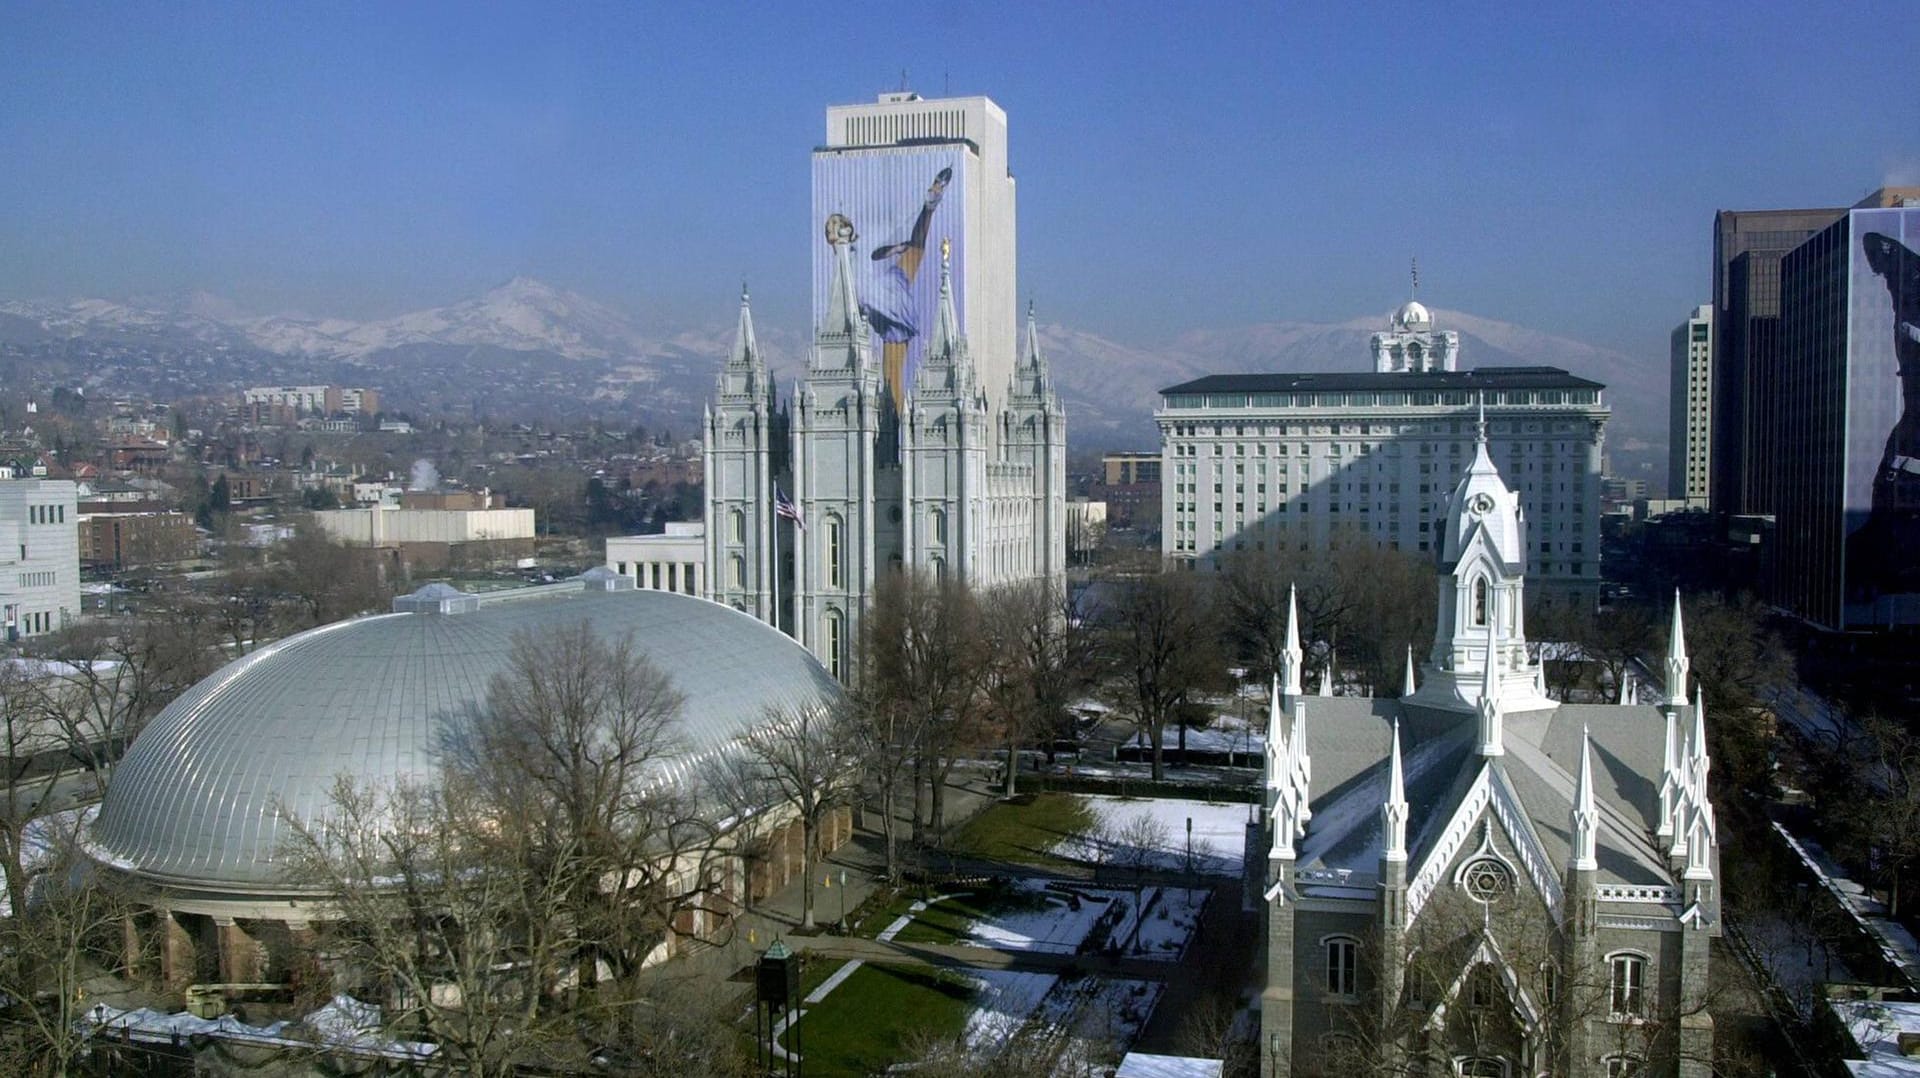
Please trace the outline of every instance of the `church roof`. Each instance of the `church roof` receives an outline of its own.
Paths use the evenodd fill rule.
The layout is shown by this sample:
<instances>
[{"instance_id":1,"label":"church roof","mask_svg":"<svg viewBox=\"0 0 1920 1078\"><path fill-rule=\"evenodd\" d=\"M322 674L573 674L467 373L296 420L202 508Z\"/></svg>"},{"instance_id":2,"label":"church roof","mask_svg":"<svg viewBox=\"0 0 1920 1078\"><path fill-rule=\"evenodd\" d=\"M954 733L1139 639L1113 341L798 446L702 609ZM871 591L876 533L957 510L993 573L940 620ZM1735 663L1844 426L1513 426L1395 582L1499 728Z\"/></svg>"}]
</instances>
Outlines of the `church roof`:
<instances>
[{"instance_id":1,"label":"church roof","mask_svg":"<svg viewBox=\"0 0 1920 1078\"><path fill-rule=\"evenodd\" d=\"M1495 769L1517 802L1525 822L1556 877L1564 868L1572 850L1570 822L1584 729L1592 734L1596 802L1601 814L1597 881L1603 885L1660 886L1672 883L1664 859L1650 836L1657 822L1665 717L1658 706L1570 705L1506 716L1505 755L1488 760L1475 754L1474 725L1457 714L1386 698L1306 698L1313 771L1311 814L1295 867L1306 872L1348 873L1370 877L1376 871L1384 837L1380 808L1386 797L1393 721L1400 719L1407 801L1409 862L1417 867L1436 847L1484 765Z\"/></svg>"},{"instance_id":2,"label":"church roof","mask_svg":"<svg viewBox=\"0 0 1920 1078\"><path fill-rule=\"evenodd\" d=\"M1384 390L1421 391L1525 389L1604 389L1604 385L1551 366L1482 367L1464 371L1289 373L1251 373L1210 375L1163 389L1161 393L1166 396L1210 393Z\"/></svg>"}]
</instances>

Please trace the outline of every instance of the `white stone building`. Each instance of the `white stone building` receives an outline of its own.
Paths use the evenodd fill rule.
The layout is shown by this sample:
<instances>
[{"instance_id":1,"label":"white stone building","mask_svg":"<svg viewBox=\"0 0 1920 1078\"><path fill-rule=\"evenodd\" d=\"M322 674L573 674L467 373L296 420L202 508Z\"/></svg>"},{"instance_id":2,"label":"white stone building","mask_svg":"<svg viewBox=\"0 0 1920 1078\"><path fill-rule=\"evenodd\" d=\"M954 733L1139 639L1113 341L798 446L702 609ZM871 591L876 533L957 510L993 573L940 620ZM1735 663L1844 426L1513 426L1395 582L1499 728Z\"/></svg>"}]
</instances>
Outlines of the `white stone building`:
<instances>
[{"instance_id":1,"label":"white stone building","mask_svg":"<svg viewBox=\"0 0 1920 1078\"><path fill-rule=\"evenodd\" d=\"M1472 457L1478 407L1485 407L1491 457L1508 477L1525 516L1524 569L1549 598L1588 602L1600 583L1599 500L1604 427L1610 415L1600 384L1552 367L1451 369L1459 351L1455 335L1436 331L1424 306L1409 302L1374 341L1375 372L1212 375L1165 389L1156 420L1162 435L1162 554L1196 568L1217 568L1232 551L1280 549L1323 550L1339 540L1357 538L1408 552L1439 553L1444 512L1440 504Z\"/></svg>"},{"instance_id":2,"label":"white stone building","mask_svg":"<svg viewBox=\"0 0 1920 1078\"><path fill-rule=\"evenodd\" d=\"M57 631L81 614L78 531L77 488L72 481L40 479L0 480L0 639L8 642Z\"/></svg>"},{"instance_id":3,"label":"white stone building","mask_svg":"<svg viewBox=\"0 0 1920 1078\"><path fill-rule=\"evenodd\" d=\"M709 590L706 574L706 531L704 522L668 522L663 533L610 537L606 544L606 566L631 580L641 589L675 592L707 598Z\"/></svg>"}]
</instances>

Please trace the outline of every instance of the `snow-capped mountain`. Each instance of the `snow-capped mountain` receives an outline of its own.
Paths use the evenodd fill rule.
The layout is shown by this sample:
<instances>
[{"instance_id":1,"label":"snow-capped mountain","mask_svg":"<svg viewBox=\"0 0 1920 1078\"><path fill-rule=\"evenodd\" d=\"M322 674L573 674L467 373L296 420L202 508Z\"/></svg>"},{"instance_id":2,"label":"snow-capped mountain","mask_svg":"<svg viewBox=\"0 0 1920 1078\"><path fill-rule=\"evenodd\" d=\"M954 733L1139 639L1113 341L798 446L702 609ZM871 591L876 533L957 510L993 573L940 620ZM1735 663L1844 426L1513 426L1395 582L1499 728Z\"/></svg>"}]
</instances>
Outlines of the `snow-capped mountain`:
<instances>
[{"instance_id":1,"label":"snow-capped mountain","mask_svg":"<svg viewBox=\"0 0 1920 1078\"><path fill-rule=\"evenodd\" d=\"M256 353L293 377L301 369L363 368L392 395L404 379L421 405L471 395L482 371L521 387L532 407L538 395L571 394L542 406L626 408L690 421L711 391L714 374L732 344L731 322L667 327L649 334L612 307L523 276L466 301L368 322L286 315L249 316L205 293L127 303L94 299L58 303L0 302L0 342L100 340L122 344ZM1069 326L1045 325L1040 333L1078 443L1146 446L1156 442L1151 416L1162 388L1206 374L1248 371L1370 370L1369 336L1388 324L1386 313L1334 323L1280 322L1186 332L1165 343L1122 343ZM1663 442L1666 411L1664 365L1465 312L1440 310L1435 323L1462 333L1462 366L1554 365L1607 384L1614 413L1610 446ZM762 324L757 337L780 381L789 385L801 372L809 337L804 331Z\"/></svg>"}]
</instances>

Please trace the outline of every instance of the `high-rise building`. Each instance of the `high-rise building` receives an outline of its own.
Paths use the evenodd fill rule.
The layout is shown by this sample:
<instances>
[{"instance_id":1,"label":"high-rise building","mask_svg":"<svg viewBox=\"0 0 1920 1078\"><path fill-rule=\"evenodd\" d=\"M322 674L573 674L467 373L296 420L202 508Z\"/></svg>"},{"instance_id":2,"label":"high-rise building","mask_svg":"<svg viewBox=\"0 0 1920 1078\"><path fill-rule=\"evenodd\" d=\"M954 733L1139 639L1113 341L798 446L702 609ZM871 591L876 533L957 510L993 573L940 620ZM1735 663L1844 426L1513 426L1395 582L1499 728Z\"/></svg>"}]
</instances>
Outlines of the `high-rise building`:
<instances>
[{"instance_id":1,"label":"high-rise building","mask_svg":"<svg viewBox=\"0 0 1920 1078\"><path fill-rule=\"evenodd\" d=\"M40 479L0 480L0 643L57 631L81 614L77 497L77 487L72 481Z\"/></svg>"},{"instance_id":2,"label":"high-rise building","mask_svg":"<svg viewBox=\"0 0 1920 1078\"><path fill-rule=\"evenodd\" d=\"M1030 314L1024 347L1015 352L1013 198L1003 113L987 98L926 101L910 94L889 94L875 105L829 109L829 144L814 153L815 261L815 336L804 376L784 402L769 377L744 295L735 345L721 373L705 427L707 594L788 630L838 677L850 677L858 624L881 574L905 567L987 588L1024 579L1063 581L1065 565L1065 422Z\"/></svg>"},{"instance_id":3,"label":"high-rise building","mask_svg":"<svg viewBox=\"0 0 1920 1078\"><path fill-rule=\"evenodd\" d=\"M1712 304L1697 306L1688 319L1674 329L1671 336L1670 425L1668 499L1684 503L1690 508L1709 508L1711 462L1712 396Z\"/></svg>"},{"instance_id":4,"label":"high-rise building","mask_svg":"<svg viewBox=\"0 0 1920 1078\"><path fill-rule=\"evenodd\" d=\"M927 355L943 260L952 267L952 301L980 383L993 409L1003 407L1017 352L1015 185L1009 166L1007 117L986 96L927 100L912 92L882 93L874 103L829 107L825 143L812 153L813 227L824 230L813 245L813 324L824 325L831 305L835 244L845 239L859 309L872 328L884 383L897 405L913 387L917 364Z\"/></svg>"},{"instance_id":5,"label":"high-rise building","mask_svg":"<svg viewBox=\"0 0 1920 1078\"><path fill-rule=\"evenodd\" d=\"M1776 518L1769 598L1808 621L1835 631L1920 623L1920 457L1920 189L1879 192L1785 255L1780 262L1780 343L1774 378L1781 387L1777 406L1755 416L1751 468L1759 497Z\"/></svg>"},{"instance_id":6,"label":"high-rise building","mask_svg":"<svg viewBox=\"0 0 1920 1078\"><path fill-rule=\"evenodd\" d=\"M1840 208L1717 212L1714 223L1712 405L1710 503L1715 512L1726 514L1771 513L1756 496L1749 461L1755 426L1751 418L1772 407L1775 380L1770 374L1779 351L1779 263L1783 255L1832 222L1843 212Z\"/></svg>"},{"instance_id":7,"label":"high-rise building","mask_svg":"<svg viewBox=\"0 0 1920 1078\"><path fill-rule=\"evenodd\" d=\"M1541 595L1587 601L1600 584L1599 501L1604 427L1610 415L1600 384L1552 367L1452 369L1458 338L1436 331L1426 307L1410 302L1395 315L1387 335L1402 358L1388 369L1369 372L1212 375L1165 389L1156 420L1162 435L1162 553L1193 568L1218 569L1232 552L1290 548L1322 551L1343 537L1357 536L1393 549L1438 554L1446 496L1471 458L1479 411L1483 407L1494 458L1513 480L1524 515L1526 570Z\"/></svg>"}]
</instances>

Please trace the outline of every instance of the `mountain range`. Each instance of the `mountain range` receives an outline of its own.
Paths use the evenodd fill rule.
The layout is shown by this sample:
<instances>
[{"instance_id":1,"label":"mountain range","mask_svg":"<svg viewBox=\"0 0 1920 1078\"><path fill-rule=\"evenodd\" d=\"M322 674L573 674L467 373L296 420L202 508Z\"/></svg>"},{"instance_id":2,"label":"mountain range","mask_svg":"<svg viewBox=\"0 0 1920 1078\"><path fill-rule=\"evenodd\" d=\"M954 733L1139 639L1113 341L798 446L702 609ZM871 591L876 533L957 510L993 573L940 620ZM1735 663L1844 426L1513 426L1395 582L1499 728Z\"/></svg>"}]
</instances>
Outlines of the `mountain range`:
<instances>
[{"instance_id":1,"label":"mountain range","mask_svg":"<svg viewBox=\"0 0 1920 1078\"><path fill-rule=\"evenodd\" d=\"M534 414L621 413L655 422L689 424L711 392L714 375L732 343L732 320L645 329L613 307L523 276L466 301L373 321L243 313L219 297L201 293L141 300L0 301L0 362L9 366L38 357L84 354L107 362L87 369L91 382L108 389L114 356L215 356L203 394L275 373L285 381L360 378L398 408L465 405L479 392L488 392L489 412L503 414L520 407ZM1271 322L1229 328L1192 330L1164 341L1123 343L1069 325L1042 325L1040 338L1064 400L1074 443L1088 447L1146 447L1158 442L1150 419L1161 389L1208 373L1370 369L1369 335L1386 326L1386 314L1333 323ZM1605 383L1614 412L1608 444L1615 454L1664 456L1667 386L1663 364L1471 313L1436 309L1436 325L1462 334L1462 366L1553 365ZM809 333L762 324L756 334L777 376L789 382L801 371Z\"/></svg>"}]
</instances>

